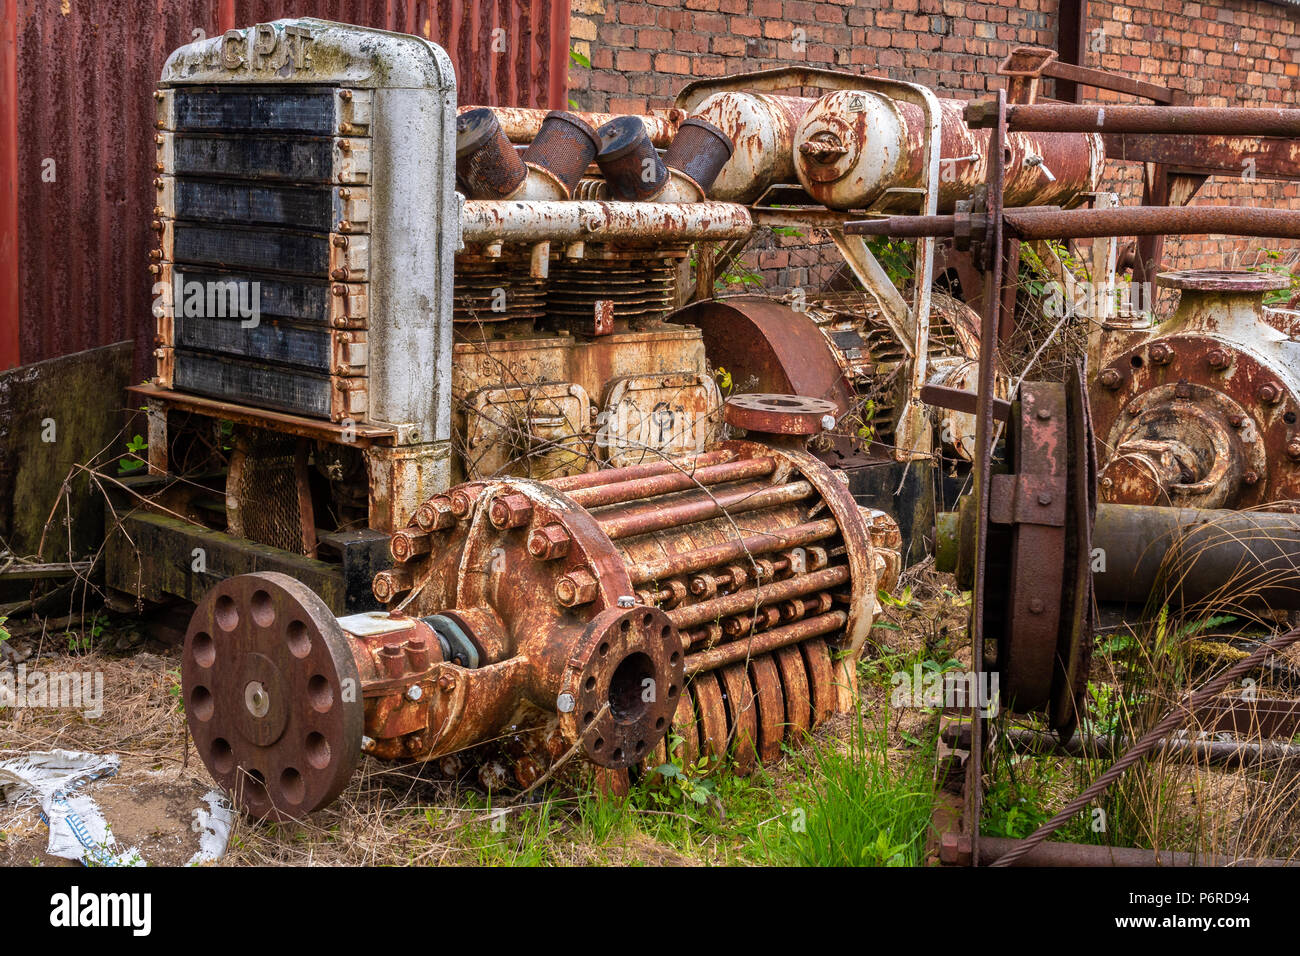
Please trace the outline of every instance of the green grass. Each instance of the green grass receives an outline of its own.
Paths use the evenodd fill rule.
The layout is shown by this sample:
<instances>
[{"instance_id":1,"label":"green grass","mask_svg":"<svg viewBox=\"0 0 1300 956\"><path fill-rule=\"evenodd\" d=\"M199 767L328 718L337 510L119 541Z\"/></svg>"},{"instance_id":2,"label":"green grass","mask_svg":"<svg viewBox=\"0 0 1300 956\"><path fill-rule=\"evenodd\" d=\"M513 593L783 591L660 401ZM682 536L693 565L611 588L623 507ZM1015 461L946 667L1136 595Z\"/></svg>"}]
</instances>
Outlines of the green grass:
<instances>
[{"instance_id":1,"label":"green grass","mask_svg":"<svg viewBox=\"0 0 1300 956\"><path fill-rule=\"evenodd\" d=\"M933 771L933 741L891 763L885 729L870 727L859 717L844 748L819 745L804 759L809 772L795 790L796 805L792 806L781 839L768 844L769 862L808 866L914 866L922 864L934 806Z\"/></svg>"}]
</instances>

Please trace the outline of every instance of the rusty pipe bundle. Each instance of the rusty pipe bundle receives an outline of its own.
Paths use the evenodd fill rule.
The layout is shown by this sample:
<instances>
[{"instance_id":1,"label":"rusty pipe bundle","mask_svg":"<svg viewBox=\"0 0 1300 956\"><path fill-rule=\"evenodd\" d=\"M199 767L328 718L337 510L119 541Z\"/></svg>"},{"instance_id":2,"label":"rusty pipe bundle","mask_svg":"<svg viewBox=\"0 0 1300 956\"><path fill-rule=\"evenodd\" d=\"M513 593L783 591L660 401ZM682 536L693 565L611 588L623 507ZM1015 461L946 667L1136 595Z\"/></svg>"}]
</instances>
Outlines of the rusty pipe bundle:
<instances>
[{"instance_id":1,"label":"rusty pipe bundle","mask_svg":"<svg viewBox=\"0 0 1300 956\"><path fill-rule=\"evenodd\" d=\"M742 774L853 700L854 663L872 625L877 587L890 587L898 574L898 527L883 514L863 512L834 473L803 449L733 441L692 456L540 482L520 479L472 481L429 499L392 539L393 567L375 578L375 591L393 610L335 619L309 590L281 574L245 575L222 582L200 603L186 639L183 678L190 728L205 764L241 807L259 817L299 816L326 804L346 785L360 752L387 759L436 759L482 744L480 767L509 771L485 783L527 787L564 753L581 757L575 764L615 775L668 760L665 739L671 728L686 760L732 758Z\"/></svg>"}]
</instances>

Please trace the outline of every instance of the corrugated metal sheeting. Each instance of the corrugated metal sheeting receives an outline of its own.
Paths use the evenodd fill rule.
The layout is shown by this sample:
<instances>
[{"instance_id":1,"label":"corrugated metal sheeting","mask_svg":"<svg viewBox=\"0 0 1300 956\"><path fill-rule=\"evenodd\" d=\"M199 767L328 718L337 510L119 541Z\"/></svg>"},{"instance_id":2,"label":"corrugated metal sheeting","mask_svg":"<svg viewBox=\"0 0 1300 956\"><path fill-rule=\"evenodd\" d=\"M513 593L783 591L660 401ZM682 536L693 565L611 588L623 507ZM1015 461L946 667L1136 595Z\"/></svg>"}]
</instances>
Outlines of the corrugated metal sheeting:
<instances>
[{"instance_id":1,"label":"corrugated metal sheeting","mask_svg":"<svg viewBox=\"0 0 1300 956\"><path fill-rule=\"evenodd\" d=\"M130 338L138 339L137 373L146 375L152 294L147 255L155 237L149 226L153 197L153 93L166 56L175 48L202 36L289 16L311 16L423 35L445 46L456 64L460 103L563 107L566 99L569 28L568 0L455 0L443 3L405 0L248 0L0 0L4 15L0 28L0 369Z\"/></svg>"}]
</instances>

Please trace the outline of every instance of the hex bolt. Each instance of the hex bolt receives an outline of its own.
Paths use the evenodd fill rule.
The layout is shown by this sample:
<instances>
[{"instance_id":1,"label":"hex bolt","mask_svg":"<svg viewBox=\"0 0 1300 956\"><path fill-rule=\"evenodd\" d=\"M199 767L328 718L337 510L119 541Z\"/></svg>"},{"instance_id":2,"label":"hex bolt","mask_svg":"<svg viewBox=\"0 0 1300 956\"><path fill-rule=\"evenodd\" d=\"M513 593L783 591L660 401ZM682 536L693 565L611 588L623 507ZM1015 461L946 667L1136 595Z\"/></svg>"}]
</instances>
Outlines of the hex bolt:
<instances>
[{"instance_id":1,"label":"hex bolt","mask_svg":"<svg viewBox=\"0 0 1300 956\"><path fill-rule=\"evenodd\" d=\"M560 604L567 607L579 606L594 601L598 592L598 586L595 577L585 569L578 569L562 577L555 585L555 597Z\"/></svg>"},{"instance_id":2,"label":"hex bolt","mask_svg":"<svg viewBox=\"0 0 1300 956\"><path fill-rule=\"evenodd\" d=\"M368 751L374 748L375 744L375 740L368 736L363 735L361 739L361 747L362 751Z\"/></svg>"},{"instance_id":3,"label":"hex bolt","mask_svg":"<svg viewBox=\"0 0 1300 956\"><path fill-rule=\"evenodd\" d=\"M1217 370L1223 370L1229 367L1231 363L1231 355L1227 350L1220 348L1216 348L1209 351L1206 356L1206 360L1211 368Z\"/></svg>"},{"instance_id":4,"label":"hex bolt","mask_svg":"<svg viewBox=\"0 0 1300 956\"><path fill-rule=\"evenodd\" d=\"M560 693L556 700L556 708L559 713L571 713L575 707L575 699L570 693Z\"/></svg>"},{"instance_id":5,"label":"hex bolt","mask_svg":"<svg viewBox=\"0 0 1300 956\"><path fill-rule=\"evenodd\" d=\"M422 688L417 683L409 687L405 694L406 699L413 702L419 701L422 698L423 694Z\"/></svg>"},{"instance_id":6,"label":"hex bolt","mask_svg":"<svg viewBox=\"0 0 1300 956\"><path fill-rule=\"evenodd\" d=\"M617 602L617 606L622 609L630 609L636 606L636 600L634 596L628 595L618 596Z\"/></svg>"},{"instance_id":7,"label":"hex bolt","mask_svg":"<svg viewBox=\"0 0 1300 956\"><path fill-rule=\"evenodd\" d=\"M1039 408L1036 413L1037 420L1046 421L1052 419L1052 414L1049 408Z\"/></svg>"},{"instance_id":8,"label":"hex bolt","mask_svg":"<svg viewBox=\"0 0 1300 956\"><path fill-rule=\"evenodd\" d=\"M450 503L452 512L455 517L462 520L467 518L472 514L474 507L475 499L470 497L463 489L459 489L452 492L450 498Z\"/></svg>"},{"instance_id":9,"label":"hex bolt","mask_svg":"<svg viewBox=\"0 0 1300 956\"><path fill-rule=\"evenodd\" d=\"M1173 347L1167 343L1160 342L1152 345L1149 349L1148 353L1151 361L1158 365L1166 365L1172 362L1175 356L1175 351Z\"/></svg>"},{"instance_id":10,"label":"hex bolt","mask_svg":"<svg viewBox=\"0 0 1300 956\"><path fill-rule=\"evenodd\" d=\"M836 424L835 416L827 414L822 416L820 423L823 430L830 431L834 429Z\"/></svg>"},{"instance_id":11,"label":"hex bolt","mask_svg":"<svg viewBox=\"0 0 1300 956\"><path fill-rule=\"evenodd\" d=\"M531 520L533 508L531 501L522 493L511 493L496 496L489 505L489 518L493 526L499 529L517 528L526 524Z\"/></svg>"},{"instance_id":12,"label":"hex bolt","mask_svg":"<svg viewBox=\"0 0 1300 956\"><path fill-rule=\"evenodd\" d=\"M1275 405L1281 402L1284 396L1284 389L1282 385L1275 381L1270 381L1262 384L1259 388L1257 394L1260 401L1268 405Z\"/></svg>"},{"instance_id":13,"label":"hex bolt","mask_svg":"<svg viewBox=\"0 0 1300 956\"><path fill-rule=\"evenodd\" d=\"M1123 377L1119 371L1113 368L1108 368L1101 371L1098 380L1101 385L1108 389L1117 389L1122 382Z\"/></svg>"},{"instance_id":14,"label":"hex bolt","mask_svg":"<svg viewBox=\"0 0 1300 956\"><path fill-rule=\"evenodd\" d=\"M438 685L441 690L446 691L450 691L454 689L456 685L455 677L452 674L444 673L438 677Z\"/></svg>"},{"instance_id":15,"label":"hex bolt","mask_svg":"<svg viewBox=\"0 0 1300 956\"><path fill-rule=\"evenodd\" d=\"M1300 437L1296 438L1292 438L1288 443L1286 451L1289 457L1294 460L1300 461Z\"/></svg>"},{"instance_id":16,"label":"hex bolt","mask_svg":"<svg viewBox=\"0 0 1300 956\"><path fill-rule=\"evenodd\" d=\"M1240 428L1244 426L1245 422L1244 416L1237 414L1233 414L1228 417L1229 424L1234 428Z\"/></svg>"},{"instance_id":17,"label":"hex bolt","mask_svg":"<svg viewBox=\"0 0 1300 956\"><path fill-rule=\"evenodd\" d=\"M536 529L528 536L527 547L529 554L536 559L546 561L562 558L568 554L571 542L570 533L559 523L550 523Z\"/></svg>"},{"instance_id":18,"label":"hex bolt","mask_svg":"<svg viewBox=\"0 0 1300 956\"><path fill-rule=\"evenodd\" d=\"M1260 479L1258 473L1252 470L1248 470L1243 475L1243 481L1247 486L1252 486L1258 483Z\"/></svg>"},{"instance_id":19,"label":"hex bolt","mask_svg":"<svg viewBox=\"0 0 1300 956\"><path fill-rule=\"evenodd\" d=\"M422 530L429 531L445 530L454 526L456 522L449 497L445 495L438 495L421 504L414 516L416 523Z\"/></svg>"},{"instance_id":20,"label":"hex bolt","mask_svg":"<svg viewBox=\"0 0 1300 956\"><path fill-rule=\"evenodd\" d=\"M1052 494L1045 492L1040 492L1037 497L1037 501L1040 506L1049 506L1053 500Z\"/></svg>"}]
</instances>

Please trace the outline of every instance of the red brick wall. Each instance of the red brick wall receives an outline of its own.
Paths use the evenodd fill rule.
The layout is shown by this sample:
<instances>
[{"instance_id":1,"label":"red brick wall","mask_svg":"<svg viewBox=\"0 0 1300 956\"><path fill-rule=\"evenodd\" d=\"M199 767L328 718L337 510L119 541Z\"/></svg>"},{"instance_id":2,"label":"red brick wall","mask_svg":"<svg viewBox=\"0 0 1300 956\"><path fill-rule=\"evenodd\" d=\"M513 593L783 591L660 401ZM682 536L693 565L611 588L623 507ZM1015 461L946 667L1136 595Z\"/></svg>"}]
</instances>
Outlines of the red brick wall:
<instances>
[{"instance_id":1,"label":"red brick wall","mask_svg":"<svg viewBox=\"0 0 1300 956\"><path fill-rule=\"evenodd\" d=\"M592 69L571 69L571 95L581 108L632 112L671 105L676 92L689 80L799 63L838 68L924 83L947 95L965 99L1001 85L996 66L1014 45L1056 46L1058 0L1003 0L999 3L938 0L572 0L574 50L590 58ZM1087 65L1122 72L1184 91L1199 105L1297 105L1300 82L1300 7L1259 0L1132 0L1131 5L1092 0L1089 7ZM1263 248L1294 250L1295 243L1193 239L1171 241L1167 247L1170 263L1178 267L1252 265ZM1196 202L1300 206L1300 186L1219 177L1204 186ZM1130 203L1140 197L1140 166L1112 163L1108 186ZM766 252L764 266L780 269L799 267L797 252L788 257ZM817 280L806 274L784 276L789 280Z\"/></svg>"}]
</instances>

